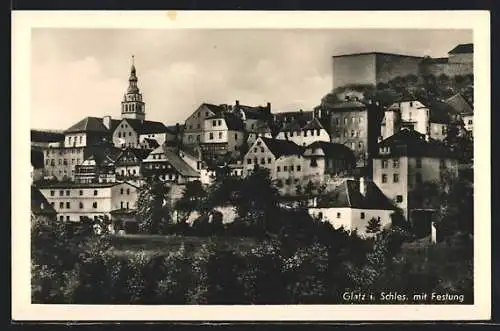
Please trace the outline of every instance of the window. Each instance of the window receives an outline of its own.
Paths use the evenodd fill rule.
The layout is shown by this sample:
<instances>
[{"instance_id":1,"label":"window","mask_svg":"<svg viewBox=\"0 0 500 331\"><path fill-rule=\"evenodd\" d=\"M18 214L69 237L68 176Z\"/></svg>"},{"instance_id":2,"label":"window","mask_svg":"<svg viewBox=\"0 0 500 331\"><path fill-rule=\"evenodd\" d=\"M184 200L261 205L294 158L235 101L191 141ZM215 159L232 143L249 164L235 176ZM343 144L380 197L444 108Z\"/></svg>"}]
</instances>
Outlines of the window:
<instances>
[{"instance_id":1,"label":"window","mask_svg":"<svg viewBox=\"0 0 500 331\"><path fill-rule=\"evenodd\" d=\"M341 213L339 212L337 212L337 218L340 218L341 217Z\"/></svg>"},{"instance_id":2,"label":"window","mask_svg":"<svg viewBox=\"0 0 500 331\"><path fill-rule=\"evenodd\" d=\"M70 207L70 202L66 202L66 208L69 209Z\"/></svg>"},{"instance_id":3,"label":"window","mask_svg":"<svg viewBox=\"0 0 500 331\"><path fill-rule=\"evenodd\" d=\"M318 213L318 218L321 219L323 219L323 213L321 212Z\"/></svg>"},{"instance_id":4,"label":"window","mask_svg":"<svg viewBox=\"0 0 500 331\"><path fill-rule=\"evenodd\" d=\"M217 121L215 120L212 121L212 126L217 126Z\"/></svg>"},{"instance_id":5,"label":"window","mask_svg":"<svg viewBox=\"0 0 500 331\"><path fill-rule=\"evenodd\" d=\"M473 124L473 120L468 120L468 125L472 125Z\"/></svg>"},{"instance_id":6,"label":"window","mask_svg":"<svg viewBox=\"0 0 500 331\"><path fill-rule=\"evenodd\" d=\"M355 131L353 130L351 130L351 137L354 137L355 133Z\"/></svg>"},{"instance_id":7,"label":"window","mask_svg":"<svg viewBox=\"0 0 500 331\"><path fill-rule=\"evenodd\" d=\"M388 160L382 160L382 168L384 169L388 168Z\"/></svg>"},{"instance_id":8,"label":"window","mask_svg":"<svg viewBox=\"0 0 500 331\"><path fill-rule=\"evenodd\" d=\"M252 160L251 159L247 159L247 164L252 164Z\"/></svg>"},{"instance_id":9,"label":"window","mask_svg":"<svg viewBox=\"0 0 500 331\"><path fill-rule=\"evenodd\" d=\"M264 152L264 148L262 146L260 150L263 154Z\"/></svg>"},{"instance_id":10,"label":"window","mask_svg":"<svg viewBox=\"0 0 500 331\"><path fill-rule=\"evenodd\" d=\"M446 135L447 133L447 127L443 125L441 128L442 130L441 134L442 132L442 135Z\"/></svg>"},{"instance_id":11,"label":"window","mask_svg":"<svg viewBox=\"0 0 500 331\"><path fill-rule=\"evenodd\" d=\"M209 116L208 115L208 112L205 112L205 117Z\"/></svg>"},{"instance_id":12,"label":"window","mask_svg":"<svg viewBox=\"0 0 500 331\"><path fill-rule=\"evenodd\" d=\"M365 213L363 212L360 213L360 218L363 219L365 219Z\"/></svg>"},{"instance_id":13,"label":"window","mask_svg":"<svg viewBox=\"0 0 500 331\"><path fill-rule=\"evenodd\" d=\"M132 134L133 133L129 132L129 136L132 136Z\"/></svg>"},{"instance_id":14,"label":"window","mask_svg":"<svg viewBox=\"0 0 500 331\"><path fill-rule=\"evenodd\" d=\"M130 189L127 189L127 195L130 195Z\"/></svg>"},{"instance_id":15,"label":"window","mask_svg":"<svg viewBox=\"0 0 500 331\"><path fill-rule=\"evenodd\" d=\"M234 136L235 140L239 139L238 138L238 134L236 132Z\"/></svg>"},{"instance_id":16,"label":"window","mask_svg":"<svg viewBox=\"0 0 500 331\"><path fill-rule=\"evenodd\" d=\"M221 124L221 120L218 120L217 123L218 126L222 125Z\"/></svg>"},{"instance_id":17,"label":"window","mask_svg":"<svg viewBox=\"0 0 500 331\"><path fill-rule=\"evenodd\" d=\"M62 209L64 208L64 202L60 202L59 204L59 208Z\"/></svg>"},{"instance_id":18,"label":"window","mask_svg":"<svg viewBox=\"0 0 500 331\"><path fill-rule=\"evenodd\" d=\"M257 148L255 146L254 150L255 154L257 152Z\"/></svg>"},{"instance_id":19,"label":"window","mask_svg":"<svg viewBox=\"0 0 500 331\"><path fill-rule=\"evenodd\" d=\"M53 190L51 190L50 193L51 196L54 196L55 195L55 191Z\"/></svg>"},{"instance_id":20,"label":"window","mask_svg":"<svg viewBox=\"0 0 500 331\"><path fill-rule=\"evenodd\" d=\"M223 139L222 138L223 133L221 132L220 131L218 137L219 135L219 139Z\"/></svg>"},{"instance_id":21,"label":"window","mask_svg":"<svg viewBox=\"0 0 500 331\"><path fill-rule=\"evenodd\" d=\"M93 202L93 206L92 204L93 208L97 208L97 202Z\"/></svg>"},{"instance_id":22,"label":"window","mask_svg":"<svg viewBox=\"0 0 500 331\"><path fill-rule=\"evenodd\" d=\"M416 168L421 168L422 166L422 162L421 158L417 158L416 161Z\"/></svg>"},{"instance_id":23,"label":"window","mask_svg":"<svg viewBox=\"0 0 500 331\"><path fill-rule=\"evenodd\" d=\"M411 108L412 106L413 108L413 102L411 100L409 104Z\"/></svg>"},{"instance_id":24,"label":"window","mask_svg":"<svg viewBox=\"0 0 500 331\"><path fill-rule=\"evenodd\" d=\"M51 206L54 208L55 207L55 203L53 202L51 202Z\"/></svg>"},{"instance_id":25,"label":"window","mask_svg":"<svg viewBox=\"0 0 500 331\"><path fill-rule=\"evenodd\" d=\"M66 221L70 221L70 216L66 216Z\"/></svg>"},{"instance_id":26,"label":"window","mask_svg":"<svg viewBox=\"0 0 500 331\"><path fill-rule=\"evenodd\" d=\"M213 134L211 131L209 134L209 139L212 140L213 140Z\"/></svg>"},{"instance_id":27,"label":"window","mask_svg":"<svg viewBox=\"0 0 500 331\"><path fill-rule=\"evenodd\" d=\"M265 159L263 158L261 158L260 163L262 165L266 164L265 163Z\"/></svg>"},{"instance_id":28,"label":"window","mask_svg":"<svg viewBox=\"0 0 500 331\"><path fill-rule=\"evenodd\" d=\"M403 196L401 195L397 195L396 198L396 202L398 203L402 203L403 201Z\"/></svg>"},{"instance_id":29,"label":"window","mask_svg":"<svg viewBox=\"0 0 500 331\"><path fill-rule=\"evenodd\" d=\"M316 158L311 158L310 165L312 167L317 167L317 162Z\"/></svg>"},{"instance_id":30,"label":"window","mask_svg":"<svg viewBox=\"0 0 500 331\"><path fill-rule=\"evenodd\" d=\"M83 209L83 204L81 201L79 204L79 208L82 209Z\"/></svg>"},{"instance_id":31,"label":"window","mask_svg":"<svg viewBox=\"0 0 500 331\"><path fill-rule=\"evenodd\" d=\"M279 166L277 166L277 172L280 172L281 171L281 167Z\"/></svg>"},{"instance_id":32,"label":"window","mask_svg":"<svg viewBox=\"0 0 500 331\"><path fill-rule=\"evenodd\" d=\"M338 118L336 118L336 125L340 125L340 119Z\"/></svg>"},{"instance_id":33,"label":"window","mask_svg":"<svg viewBox=\"0 0 500 331\"><path fill-rule=\"evenodd\" d=\"M297 171L301 171L301 167L299 164L297 167Z\"/></svg>"},{"instance_id":34,"label":"window","mask_svg":"<svg viewBox=\"0 0 500 331\"><path fill-rule=\"evenodd\" d=\"M126 208L129 209L129 202L126 202Z\"/></svg>"},{"instance_id":35,"label":"window","mask_svg":"<svg viewBox=\"0 0 500 331\"><path fill-rule=\"evenodd\" d=\"M64 216L61 215L59 218L60 221L64 221Z\"/></svg>"},{"instance_id":36,"label":"window","mask_svg":"<svg viewBox=\"0 0 500 331\"><path fill-rule=\"evenodd\" d=\"M382 174L382 183L387 183L387 175L386 174Z\"/></svg>"},{"instance_id":37,"label":"window","mask_svg":"<svg viewBox=\"0 0 500 331\"><path fill-rule=\"evenodd\" d=\"M421 184L422 182L422 177L421 173L416 173L415 176L415 180L417 184Z\"/></svg>"},{"instance_id":38,"label":"window","mask_svg":"<svg viewBox=\"0 0 500 331\"><path fill-rule=\"evenodd\" d=\"M399 174L393 174L393 181L394 183L398 183L399 181Z\"/></svg>"},{"instance_id":39,"label":"window","mask_svg":"<svg viewBox=\"0 0 500 331\"><path fill-rule=\"evenodd\" d=\"M118 137L121 138L121 132L118 132Z\"/></svg>"},{"instance_id":40,"label":"window","mask_svg":"<svg viewBox=\"0 0 500 331\"><path fill-rule=\"evenodd\" d=\"M58 162L59 165L63 164L62 163L62 159L59 159Z\"/></svg>"},{"instance_id":41,"label":"window","mask_svg":"<svg viewBox=\"0 0 500 331\"><path fill-rule=\"evenodd\" d=\"M70 191L68 190L66 190L66 196L69 196L70 195Z\"/></svg>"},{"instance_id":42,"label":"window","mask_svg":"<svg viewBox=\"0 0 500 331\"><path fill-rule=\"evenodd\" d=\"M59 196L63 196L64 195L64 191L62 190L59 191Z\"/></svg>"},{"instance_id":43,"label":"window","mask_svg":"<svg viewBox=\"0 0 500 331\"><path fill-rule=\"evenodd\" d=\"M399 160L400 159L393 159L393 168L399 168L400 163Z\"/></svg>"},{"instance_id":44,"label":"window","mask_svg":"<svg viewBox=\"0 0 500 331\"><path fill-rule=\"evenodd\" d=\"M120 209L123 209L123 201L121 201L120 204Z\"/></svg>"},{"instance_id":45,"label":"window","mask_svg":"<svg viewBox=\"0 0 500 331\"><path fill-rule=\"evenodd\" d=\"M123 195L123 188L120 189L120 194Z\"/></svg>"},{"instance_id":46,"label":"window","mask_svg":"<svg viewBox=\"0 0 500 331\"><path fill-rule=\"evenodd\" d=\"M293 173L294 169L294 165L291 165L290 167L290 171L292 171Z\"/></svg>"},{"instance_id":47,"label":"window","mask_svg":"<svg viewBox=\"0 0 500 331\"><path fill-rule=\"evenodd\" d=\"M267 160L270 165L271 161L272 163L271 158L268 158Z\"/></svg>"},{"instance_id":48,"label":"window","mask_svg":"<svg viewBox=\"0 0 500 331\"><path fill-rule=\"evenodd\" d=\"M283 166L283 169L284 171L288 171L288 167L287 166Z\"/></svg>"},{"instance_id":49,"label":"window","mask_svg":"<svg viewBox=\"0 0 500 331\"><path fill-rule=\"evenodd\" d=\"M94 190L94 196L97 196L98 195L98 191L96 190Z\"/></svg>"},{"instance_id":50,"label":"window","mask_svg":"<svg viewBox=\"0 0 500 331\"><path fill-rule=\"evenodd\" d=\"M308 130L304 131L304 137L307 137L307 131Z\"/></svg>"},{"instance_id":51,"label":"window","mask_svg":"<svg viewBox=\"0 0 500 331\"><path fill-rule=\"evenodd\" d=\"M79 190L79 195L82 196L83 194L83 190Z\"/></svg>"}]
</instances>

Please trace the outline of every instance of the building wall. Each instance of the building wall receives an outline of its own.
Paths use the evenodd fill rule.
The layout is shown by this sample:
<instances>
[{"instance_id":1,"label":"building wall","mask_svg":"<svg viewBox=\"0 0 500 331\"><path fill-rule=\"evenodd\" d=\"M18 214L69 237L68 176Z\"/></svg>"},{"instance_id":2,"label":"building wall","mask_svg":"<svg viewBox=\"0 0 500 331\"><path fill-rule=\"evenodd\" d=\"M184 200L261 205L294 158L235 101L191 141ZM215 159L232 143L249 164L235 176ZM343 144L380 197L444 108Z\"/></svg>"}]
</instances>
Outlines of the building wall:
<instances>
[{"instance_id":1,"label":"building wall","mask_svg":"<svg viewBox=\"0 0 500 331\"><path fill-rule=\"evenodd\" d=\"M385 139L393 135L396 131L400 118L397 112L389 110L387 110L384 114L384 118L382 122L381 129L381 133L382 139Z\"/></svg>"},{"instance_id":2,"label":"building wall","mask_svg":"<svg viewBox=\"0 0 500 331\"><path fill-rule=\"evenodd\" d=\"M131 185L125 183L124 183L113 186L111 189L111 210L122 209L136 209L136 204L138 199L139 193L139 189Z\"/></svg>"},{"instance_id":3,"label":"building wall","mask_svg":"<svg viewBox=\"0 0 500 331\"><path fill-rule=\"evenodd\" d=\"M67 178L74 179L74 174L75 166L81 164L88 155L87 149L83 147L68 148L62 147L55 148L51 147L44 150L44 176L51 177L55 177L59 180L61 180L66 176Z\"/></svg>"},{"instance_id":4,"label":"building wall","mask_svg":"<svg viewBox=\"0 0 500 331\"><path fill-rule=\"evenodd\" d=\"M348 147L354 152L358 166L362 166L368 150L368 138L369 134L368 129L368 113L366 109L361 110L332 112L330 119L330 132L331 142L343 144Z\"/></svg>"},{"instance_id":5,"label":"building wall","mask_svg":"<svg viewBox=\"0 0 500 331\"><path fill-rule=\"evenodd\" d=\"M427 134L429 131L429 109L419 101L406 101L400 103L401 116L401 120L411 122L416 122L414 128L414 129L422 134Z\"/></svg>"},{"instance_id":6,"label":"building wall","mask_svg":"<svg viewBox=\"0 0 500 331\"><path fill-rule=\"evenodd\" d=\"M136 164L134 165L117 165L115 168L115 172L117 176L121 179L129 177L137 177L141 176L141 166L140 164Z\"/></svg>"},{"instance_id":7,"label":"building wall","mask_svg":"<svg viewBox=\"0 0 500 331\"><path fill-rule=\"evenodd\" d=\"M312 143L317 141L321 141L330 142L330 137L325 129L315 130L303 130L294 132L286 131L282 131L277 134L276 139L287 140L291 141L295 143L300 146L306 146Z\"/></svg>"},{"instance_id":8,"label":"building wall","mask_svg":"<svg viewBox=\"0 0 500 331\"><path fill-rule=\"evenodd\" d=\"M64 147L68 148L75 147L83 147L87 146L87 134L85 133L69 133L65 135L64 146Z\"/></svg>"},{"instance_id":9,"label":"building wall","mask_svg":"<svg viewBox=\"0 0 500 331\"><path fill-rule=\"evenodd\" d=\"M445 139L447 135L447 128L448 128L447 124L439 123L430 123L430 136L432 139L441 140L441 141Z\"/></svg>"},{"instance_id":10,"label":"building wall","mask_svg":"<svg viewBox=\"0 0 500 331\"><path fill-rule=\"evenodd\" d=\"M448 59L449 63L473 63L473 53L462 53L460 54L449 54L449 55Z\"/></svg>"},{"instance_id":11,"label":"building wall","mask_svg":"<svg viewBox=\"0 0 500 331\"><path fill-rule=\"evenodd\" d=\"M352 208L314 208L308 208L308 211L311 216L316 218L322 216L322 221L330 223L336 230L342 227L347 231L351 231L352 219Z\"/></svg>"},{"instance_id":12,"label":"building wall","mask_svg":"<svg viewBox=\"0 0 500 331\"><path fill-rule=\"evenodd\" d=\"M275 179L276 173L276 159L272 152L268 148L263 142L259 139L250 147L243 160L243 176L248 176L254 169L256 164L260 167L269 169L271 177Z\"/></svg>"},{"instance_id":13,"label":"building wall","mask_svg":"<svg viewBox=\"0 0 500 331\"><path fill-rule=\"evenodd\" d=\"M386 83L391 80L397 77L402 77L410 75L419 75L419 66L422 58L418 57L384 54L376 54L376 83Z\"/></svg>"},{"instance_id":14,"label":"building wall","mask_svg":"<svg viewBox=\"0 0 500 331\"><path fill-rule=\"evenodd\" d=\"M368 84L375 85L377 81L376 72L376 58L374 54L364 54L362 55L354 55L333 57L333 89L351 84Z\"/></svg>"},{"instance_id":15,"label":"building wall","mask_svg":"<svg viewBox=\"0 0 500 331\"><path fill-rule=\"evenodd\" d=\"M406 211L407 209L408 176L408 158L404 156L402 157L375 158L373 161L373 181L389 199L393 200L398 207ZM400 176L397 182L394 181L394 174ZM387 160L387 167L383 169L383 162ZM383 175L386 175L387 180L383 183ZM399 162L399 166L395 167L394 161ZM397 201L399 195L401 200Z\"/></svg>"},{"instance_id":16,"label":"building wall","mask_svg":"<svg viewBox=\"0 0 500 331\"><path fill-rule=\"evenodd\" d=\"M198 142L204 142L203 126L206 118L207 118L215 114L206 107L207 106L202 105L190 116L186 119L184 131L183 136L183 143L188 145L192 144L196 144Z\"/></svg>"},{"instance_id":17,"label":"building wall","mask_svg":"<svg viewBox=\"0 0 500 331\"><path fill-rule=\"evenodd\" d=\"M380 218L381 224L381 229L390 226L392 222L391 215L394 211L390 210L364 209L351 209L351 230L357 229L359 235L367 237L374 235L366 233L366 227L369 223L370 219L375 218L375 219Z\"/></svg>"},{"instance_id":18,"label":"building wall","mask_svg":"<svg viewBox=\"0 0 500 331\"><path fill-rule=\"evenodd\" d=\"M113 134L113 142L114 146L119 147L128 147L139 148L140 144L137 133L126 121L122 121L116 128ZM125 142L121 142L122 139Z\"/></svg>"}]
</instances>

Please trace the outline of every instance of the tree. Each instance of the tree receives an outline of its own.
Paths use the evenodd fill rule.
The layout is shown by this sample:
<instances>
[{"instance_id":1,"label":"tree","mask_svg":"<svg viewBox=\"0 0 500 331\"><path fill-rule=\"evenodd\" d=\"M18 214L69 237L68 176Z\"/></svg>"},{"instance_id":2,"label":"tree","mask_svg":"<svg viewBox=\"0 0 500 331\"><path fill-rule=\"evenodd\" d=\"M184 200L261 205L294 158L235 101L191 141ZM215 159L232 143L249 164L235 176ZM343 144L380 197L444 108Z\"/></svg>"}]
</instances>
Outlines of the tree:
<instances>
[{"instance_id":1,"label":"tree","mask_svg":"<svg viewBox=\"0 0 500 331\"><path fill-rule=\"evenodd\" d=\"M139 228L141 232L152 234L159 234L163 231L164 227L170 220L170 211L167 203L169 196L170 188L160 181L154 178L147 181L140 191L137 203L137 216L139 223Z\"/></svg>"},{"instance_id":2,"label":"tree","mask_svg":"<svg viewBox=\"0 0 500 331\"><path fill-rule=\"evenodd\" d=\"M188 182L185 187L181 198L175 202L175 207L176 211L181 214L180 219L181 221L185 221L191 212L197 210L201 210L203 206L203 200L206 196L206 193L201 182L197 180L197 181Z\"/></svg>"},{"instance_id":3,"label":"tree","mask_svg":"<svg viewBox=\"0 0 500 331\"><path fill-rule=\"evenodd\" d=\"M381 223L380 218L376 218L374 217L370 219L366 227L366 232L370 234L374 234L380 232L381 230Z\"/></svg>"}]
</instances>

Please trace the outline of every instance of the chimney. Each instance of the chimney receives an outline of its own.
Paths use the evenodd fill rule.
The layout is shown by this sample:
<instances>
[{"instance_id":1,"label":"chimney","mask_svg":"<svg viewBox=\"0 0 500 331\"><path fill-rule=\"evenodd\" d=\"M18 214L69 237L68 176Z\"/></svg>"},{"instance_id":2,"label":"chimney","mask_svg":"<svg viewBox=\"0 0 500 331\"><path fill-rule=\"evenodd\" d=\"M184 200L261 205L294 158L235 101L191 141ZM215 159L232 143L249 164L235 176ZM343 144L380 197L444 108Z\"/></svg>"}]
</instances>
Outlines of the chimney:
<instances>
[{"instance_id":1,"label":"chimney","mask_svg":"<svg viewBox=\"0 0 500 331\"><path fill-rule=\"evenodd\" d=\"M104 116L102 120L104 126L109 130L111 127L111 116Z\"/></svg>"},{"instance_id":2,"label":"chimney","mask_svg":"<svg viewBox=\"0 0 500 331\"><path fill-rule=\"evenodd\" d=\"M239 105L239 100L235 100L235 106L238 107Z\"/></svg>"},{"instance_id":3,"label":"chimney","mask_svg":"<svg viewBox=\"0 0 500 331\"><path fill-rule=\"evenodd\" d=\"M267 102L267 109L270 113L271 109L271 103L269 102Z\"/></svg>"},{"instance_id":4,"label":"chimney","mask_svg":"<svg viewBox=\"0 0 500 331\"><path fill-rule=\"evenodd\" d=\"M365 179L364 177L360 177L359 180L359 185L360 195L361 193L364 197L366 194L366 184Z\"/></svg>"}]
</instances>

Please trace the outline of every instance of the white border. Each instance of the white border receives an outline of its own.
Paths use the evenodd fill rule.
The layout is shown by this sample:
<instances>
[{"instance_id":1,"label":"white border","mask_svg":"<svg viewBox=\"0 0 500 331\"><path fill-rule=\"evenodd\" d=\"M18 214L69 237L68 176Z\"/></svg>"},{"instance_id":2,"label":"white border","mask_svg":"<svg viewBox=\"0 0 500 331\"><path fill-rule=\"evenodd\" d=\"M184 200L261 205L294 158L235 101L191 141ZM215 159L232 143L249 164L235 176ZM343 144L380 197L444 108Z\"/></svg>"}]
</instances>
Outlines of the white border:
<instances>
[{"instance_id":1,"label":"white border","mask_svg":"<svg viewBox=\"0 0 500 331\"><path fill-rule=\"evenodd\" d=\"M491 269L490 234L491 225L490 170L490 19L488 11L360 12L242 12L235 11L211 12L182 11L174 13L163 11L84 11L80 12L50 11L12 11L12 96L13 100L12 125L12 319L17 320L108 320L190 320L235 321L239 320L270 321L295 321L314 320L318 321L415 320L486 320L490 318ZM474 133L475 137L475 222L474 279L475 293L473 306L423 305L386 305L228 306L132 306L30 305L30 248L28 198L29 167L30 91L30 30L35 27L81 28L132 28L137 29L222 28L307 28L311 29L342 28L358 29L365 28L411 28L474 29L475 103Z\"/></svg>"}]
</instances>

